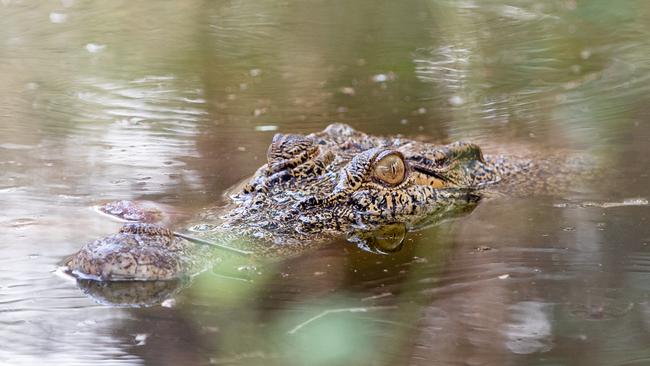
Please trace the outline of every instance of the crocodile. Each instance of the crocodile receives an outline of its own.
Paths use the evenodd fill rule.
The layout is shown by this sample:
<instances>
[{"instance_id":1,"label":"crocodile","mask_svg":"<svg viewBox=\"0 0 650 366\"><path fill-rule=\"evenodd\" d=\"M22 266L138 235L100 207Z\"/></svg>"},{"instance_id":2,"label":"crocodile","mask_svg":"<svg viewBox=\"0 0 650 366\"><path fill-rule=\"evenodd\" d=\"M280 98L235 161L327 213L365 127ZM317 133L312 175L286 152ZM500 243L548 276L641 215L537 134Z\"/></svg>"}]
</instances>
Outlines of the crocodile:
<instances>
[{"instance_id":1,"label":"crocodile","mask_svg":"<svg viewBox=\"0 0 650 366\"><path fill-rule=\"evenodd\" d=\"M256 171L251 178L232 189L229 206L206 210L182 230L174 231L146 219L159 216L147 209L142 216L126 202L105 206L105 211L131 221L115 233L87 244L66 260L65 264L70 272L82 278L103 281L155 281L176 279L202 271L214 252L230 251L237 255L264 258L287 258L323 244L335 237L343 237L363 248L383 253L398 250L406 233L471 210L490 187L521 181L540 165L532 160L496 155L485 155L478 145L463 141L442 145L419 141L402 136L371 136L344 124L331 124L322 131L305 135L295 134L275 134L267 152L267 162Z\"/></svg>"}]
</instances>

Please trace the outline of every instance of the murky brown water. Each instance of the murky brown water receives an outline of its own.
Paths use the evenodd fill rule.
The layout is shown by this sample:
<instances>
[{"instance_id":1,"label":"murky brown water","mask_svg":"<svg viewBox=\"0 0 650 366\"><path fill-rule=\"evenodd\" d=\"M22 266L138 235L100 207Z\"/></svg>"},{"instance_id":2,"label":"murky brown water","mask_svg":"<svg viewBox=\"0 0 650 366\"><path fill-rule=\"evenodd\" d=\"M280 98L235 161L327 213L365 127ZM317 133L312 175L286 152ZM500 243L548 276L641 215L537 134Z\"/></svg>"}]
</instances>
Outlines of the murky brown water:
<instances>
[{"instance_id":1,"label":"murky brown water","mask_svg":"<svg viewBox=\"0 0 650 366\"><path fill-rule=\"evenodd\" d=\"M81 2L73 0L34 3L6 0L0 1L0 318L0 364L44 364L413 365L650 365L650 252L648 155L650 151L650 4L643 1L531 1L297 2L246 1L184 2ZM591 157L606 174L600 181L576 185L559 194L485 200L470 214L411 235L401 251L388 257L369 253L339 241L299 257L266 266L248 280L220 275L218 269L201 274L191 285L156 306L137 308L114 307L95 302L73 283L54 274L58 262L86 242L116 230L121 225L91 211L93 204L114 199L145 199L170 206L178 221L220 200L224 190L258 168L274 131L303 133L318 130L335 120L374 134L404 134L442 142L464 139L502 148L512 145L533 150L571 148Z\"/></svg>"}]
</instances>

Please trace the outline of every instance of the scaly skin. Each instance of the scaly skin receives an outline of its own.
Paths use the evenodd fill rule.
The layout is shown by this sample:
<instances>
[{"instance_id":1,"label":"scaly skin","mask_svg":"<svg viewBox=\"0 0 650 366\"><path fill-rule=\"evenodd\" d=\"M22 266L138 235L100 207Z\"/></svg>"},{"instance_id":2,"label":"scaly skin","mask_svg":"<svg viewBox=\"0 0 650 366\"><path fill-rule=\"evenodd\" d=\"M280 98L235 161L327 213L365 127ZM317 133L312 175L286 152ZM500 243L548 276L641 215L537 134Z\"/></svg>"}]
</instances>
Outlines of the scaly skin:
<instances>
[{"instance_id":1,"label":"scaly skin","mask_svg":"<svg viewBox=\"0 0 650 366\"><path fill-rule=\"evenodd\" d=\"M133 223L125 226L120 233L111 235L86 245L66 263L74 273L93 279L106 280L163 280L181 277L194 270L197 246L187 240L187 235L206 241L239 248L255 256L272 257L294 256L335 236L347 236L349 240L362 245L381 242L386 248L376 251L389 252L399 247L402 227L404 232L467 210L479 200L483 189L514 176L529 173L534 165L529 161L507 159L501 156L485 157L479 147L470 143L458 142L443 146L420 142L402 137L379 137L367 135L342 124L332 124L323 131L307 135L275 135L267 154L268 163L259 168L246 186L232 197L232 207L225 213L219 210L209 210L198 218L199 224L191 225L182 237L154 224ZM399 239L399 243L386 243L367 233L388 232L384 237ZM128 205L120 204L120 209L133 215Z\"/></svg>"},{"instance_id":2,"label":"scaly skin","mask_svg":"<svg viewBox=\"0 0 650 366\"><path fill-rule=\"evenodd\" d=\"M123 226L119 233L110 235L86 245L70 259L67 265L81 276L91 279L136 280L163 280L177 277L180 271L188 267L187 262L189 246L178 240L170 230L153 224L137 223L130 223Z\"/></svg>"}]
</instances>

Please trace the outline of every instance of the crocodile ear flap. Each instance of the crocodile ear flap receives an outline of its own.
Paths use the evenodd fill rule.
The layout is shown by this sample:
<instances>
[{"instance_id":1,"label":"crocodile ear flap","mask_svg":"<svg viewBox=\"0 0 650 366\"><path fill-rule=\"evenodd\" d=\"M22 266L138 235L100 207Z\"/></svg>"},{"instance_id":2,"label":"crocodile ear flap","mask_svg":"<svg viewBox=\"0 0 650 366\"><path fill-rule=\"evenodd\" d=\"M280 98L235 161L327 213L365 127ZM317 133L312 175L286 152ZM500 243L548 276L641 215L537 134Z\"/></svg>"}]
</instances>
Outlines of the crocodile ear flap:
<instances>
[{"instance_id":1,"label":"crocodile ear flap","mask_svg":"<svg viewBox=\"0 0 650 366\"><path fill-rule=\"evenodd\" d=\"M309 197L300 204L304 207L319 205L328 205L338 201L348 198L350 194L359 188L365 180L368 173L372 166L372 159L376 154L378 149L371 149L356 156L350 161L346 167L339 172L338 181L332 192L324 197Z\"/></svg>"},{"instance_id":2,"label":"crocodile ear flap","mask_svg":"<svg viewBox=\"0 0 650 366\"><path fill-rule=\"evenodd\" d=\"M334 195L340 192L351 192L359 188L365 180L367 180L373 166L374 158L383 150L378 148L372 148L374 149L367 150L355 156L345 167L339 174L339 179L334 191Z\"/></svg>"}]
</instances>

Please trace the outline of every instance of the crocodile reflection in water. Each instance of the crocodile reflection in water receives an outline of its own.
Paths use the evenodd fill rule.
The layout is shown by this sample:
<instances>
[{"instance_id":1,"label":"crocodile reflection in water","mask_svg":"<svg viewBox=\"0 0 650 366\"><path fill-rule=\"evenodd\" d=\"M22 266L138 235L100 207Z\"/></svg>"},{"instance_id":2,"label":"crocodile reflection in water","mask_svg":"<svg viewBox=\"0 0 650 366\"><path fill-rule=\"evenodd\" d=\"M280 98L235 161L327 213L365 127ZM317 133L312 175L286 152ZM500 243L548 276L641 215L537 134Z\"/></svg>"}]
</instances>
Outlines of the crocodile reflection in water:
<instances>
[{"instance_id":1,"label":"crocodile reflection in water","mask_svg":"<svg viewBox=\"0 0 650 366\"><path fill-rule=\"evenodd\" d=\"M66 264L72 273L82 277L105 281L126 280L168 280L191 275L206 268L206 260L214 250L195 244L198 240L228 247L251 257L266 257L287 258L319 245L334 237L343 236L364 249L386 254L400 249L405 233L472 209L486 187L530 171L534 167L531 161L484 155L477 145L461 142L441 146L417 141L400 136L386 137L370 136L343 124L333 124L320 132L307 135L276 134L268 150L268 162L258 169L250 181L236 191L229 208L209 210L198 217L197 223L178 233L151 223L128 223L119 232L88 244L67 260Z\"/></svg>"}]
</instances>

